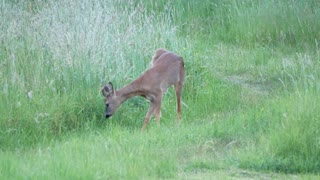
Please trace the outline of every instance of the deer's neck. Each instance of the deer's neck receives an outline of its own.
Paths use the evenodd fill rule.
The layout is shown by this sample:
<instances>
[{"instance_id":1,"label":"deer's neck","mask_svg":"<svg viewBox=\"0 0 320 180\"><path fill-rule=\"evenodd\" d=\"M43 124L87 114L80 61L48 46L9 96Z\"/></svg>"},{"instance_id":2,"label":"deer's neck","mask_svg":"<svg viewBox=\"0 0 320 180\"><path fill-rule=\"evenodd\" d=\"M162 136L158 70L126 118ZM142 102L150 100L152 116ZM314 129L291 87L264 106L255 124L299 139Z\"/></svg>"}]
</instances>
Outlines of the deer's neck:
<instances>
[{"instance_id":1,"label":"deer's neck","mask_svg":"<svg viewBox=\"0 0 320 180\"><path fill-rule=\"evenodd\" d=\"M128 85L116 91L116 95L119 99L121 103L122 103L128 99L135 96L145 96L145 94L143 90L141 89L141 85L137 85L139 84L136 79L136 81L134 81Z\"/></svg>"}]
</instances>

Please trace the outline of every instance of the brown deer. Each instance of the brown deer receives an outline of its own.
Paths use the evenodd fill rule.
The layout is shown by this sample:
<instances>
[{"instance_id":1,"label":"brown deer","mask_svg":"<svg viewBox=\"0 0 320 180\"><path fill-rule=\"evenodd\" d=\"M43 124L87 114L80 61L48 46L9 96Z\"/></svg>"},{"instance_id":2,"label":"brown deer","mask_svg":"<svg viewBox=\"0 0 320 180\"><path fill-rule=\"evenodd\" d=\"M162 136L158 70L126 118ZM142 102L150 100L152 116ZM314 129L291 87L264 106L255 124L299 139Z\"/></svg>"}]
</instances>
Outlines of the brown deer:
<instances>
[{"instance_id":1,"label":"brown deer","mask_svg":"<svg viewBox=\"0 0 320 180\"><path fill-rule=\"evenodd\" d=\"M134 96L142 96L150 101L150 106L144 120L144 123L141 130L143 131L147 126L151 116L154 112L157 124L160 124L161 110L161 103L163 94L167 90L169 86L174 85L177 101L177 120L178 124L181 116L181 99L182 89L184 82L185 75L184 64L183 58L172 52L168 51L164 49L158 49L155 53L152 59L152 66L148 69L138 78L129 84L119 90L115 91L112 83L110 82L101 89L102 94L105 98L105 107L106 105L105 117L107 118L111 117L119 106L125 101L130 98Z\"/></svg>"}]
</instances>

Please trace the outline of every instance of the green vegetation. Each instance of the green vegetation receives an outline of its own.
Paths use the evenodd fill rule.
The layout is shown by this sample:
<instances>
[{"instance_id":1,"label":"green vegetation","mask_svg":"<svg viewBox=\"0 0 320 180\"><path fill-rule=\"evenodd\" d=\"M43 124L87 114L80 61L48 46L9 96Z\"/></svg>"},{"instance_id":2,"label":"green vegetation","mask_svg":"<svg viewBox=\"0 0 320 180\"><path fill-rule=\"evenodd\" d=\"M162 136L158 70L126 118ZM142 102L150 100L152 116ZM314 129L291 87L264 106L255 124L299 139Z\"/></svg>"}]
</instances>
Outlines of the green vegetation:
<instances>
[{"instance_id":1,"label":"green vegetation","mask_svg":"<svg viewBox=\"0 0 320 180\"><path fill-rule=\"evenodd\" d=\"M225 0L155 1L137 0L45 1L10 1L2 0L0 8L0 179L183 179L234 178L319 178L320 168L320 115L318 111L320 104L320 4L319 0L243 1ZM175 96L172 88L166 93L162 107L161 127L157 127L153 120L145 133L139 132L149 103L138 97L126 101L111 119L104 119L104 103L99 91L101 86L111 80L118 89L136 78L149 66L154 51L162 46L185 57L186 81L183 92L182 124L175 125Z\"/></svg>"}]
</instances>

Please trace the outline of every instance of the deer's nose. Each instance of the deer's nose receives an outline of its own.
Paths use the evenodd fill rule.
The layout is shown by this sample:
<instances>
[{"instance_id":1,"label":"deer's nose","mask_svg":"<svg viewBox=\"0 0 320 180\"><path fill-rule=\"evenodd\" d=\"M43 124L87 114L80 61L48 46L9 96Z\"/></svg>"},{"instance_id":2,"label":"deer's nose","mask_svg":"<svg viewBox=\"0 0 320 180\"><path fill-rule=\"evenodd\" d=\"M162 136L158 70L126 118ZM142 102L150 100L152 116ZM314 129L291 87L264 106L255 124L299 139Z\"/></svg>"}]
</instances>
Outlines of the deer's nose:
<instances>
[{"instance_id":1,"label":"deer's nose","mask_svg":"<svg viewBox=\"0 0 320 180\"><path fill-rule=\"evenodd\" d=\"M105 117L108 118L112 116L111 114L106 114Z\"/></svg>"}]
</instances>

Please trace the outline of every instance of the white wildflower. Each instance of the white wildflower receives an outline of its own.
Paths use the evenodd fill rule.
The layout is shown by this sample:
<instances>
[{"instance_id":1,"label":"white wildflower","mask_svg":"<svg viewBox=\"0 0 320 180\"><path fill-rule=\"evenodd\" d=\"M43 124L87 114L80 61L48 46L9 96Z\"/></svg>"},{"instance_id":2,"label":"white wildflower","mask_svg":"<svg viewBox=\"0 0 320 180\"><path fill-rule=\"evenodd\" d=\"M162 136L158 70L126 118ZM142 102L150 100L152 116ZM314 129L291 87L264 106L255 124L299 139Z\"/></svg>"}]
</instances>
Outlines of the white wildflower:
<instances>
[{"instance_id":1,"label":"white wildflower","mask_svg":"<svg viewBox=\"0 0 320 180\"><path fill-rule=\"evenodd\" d=\"M28 98L31 99L32 99L32 91L29 91L27 94Z\"/></svg>"}]
</instances>

